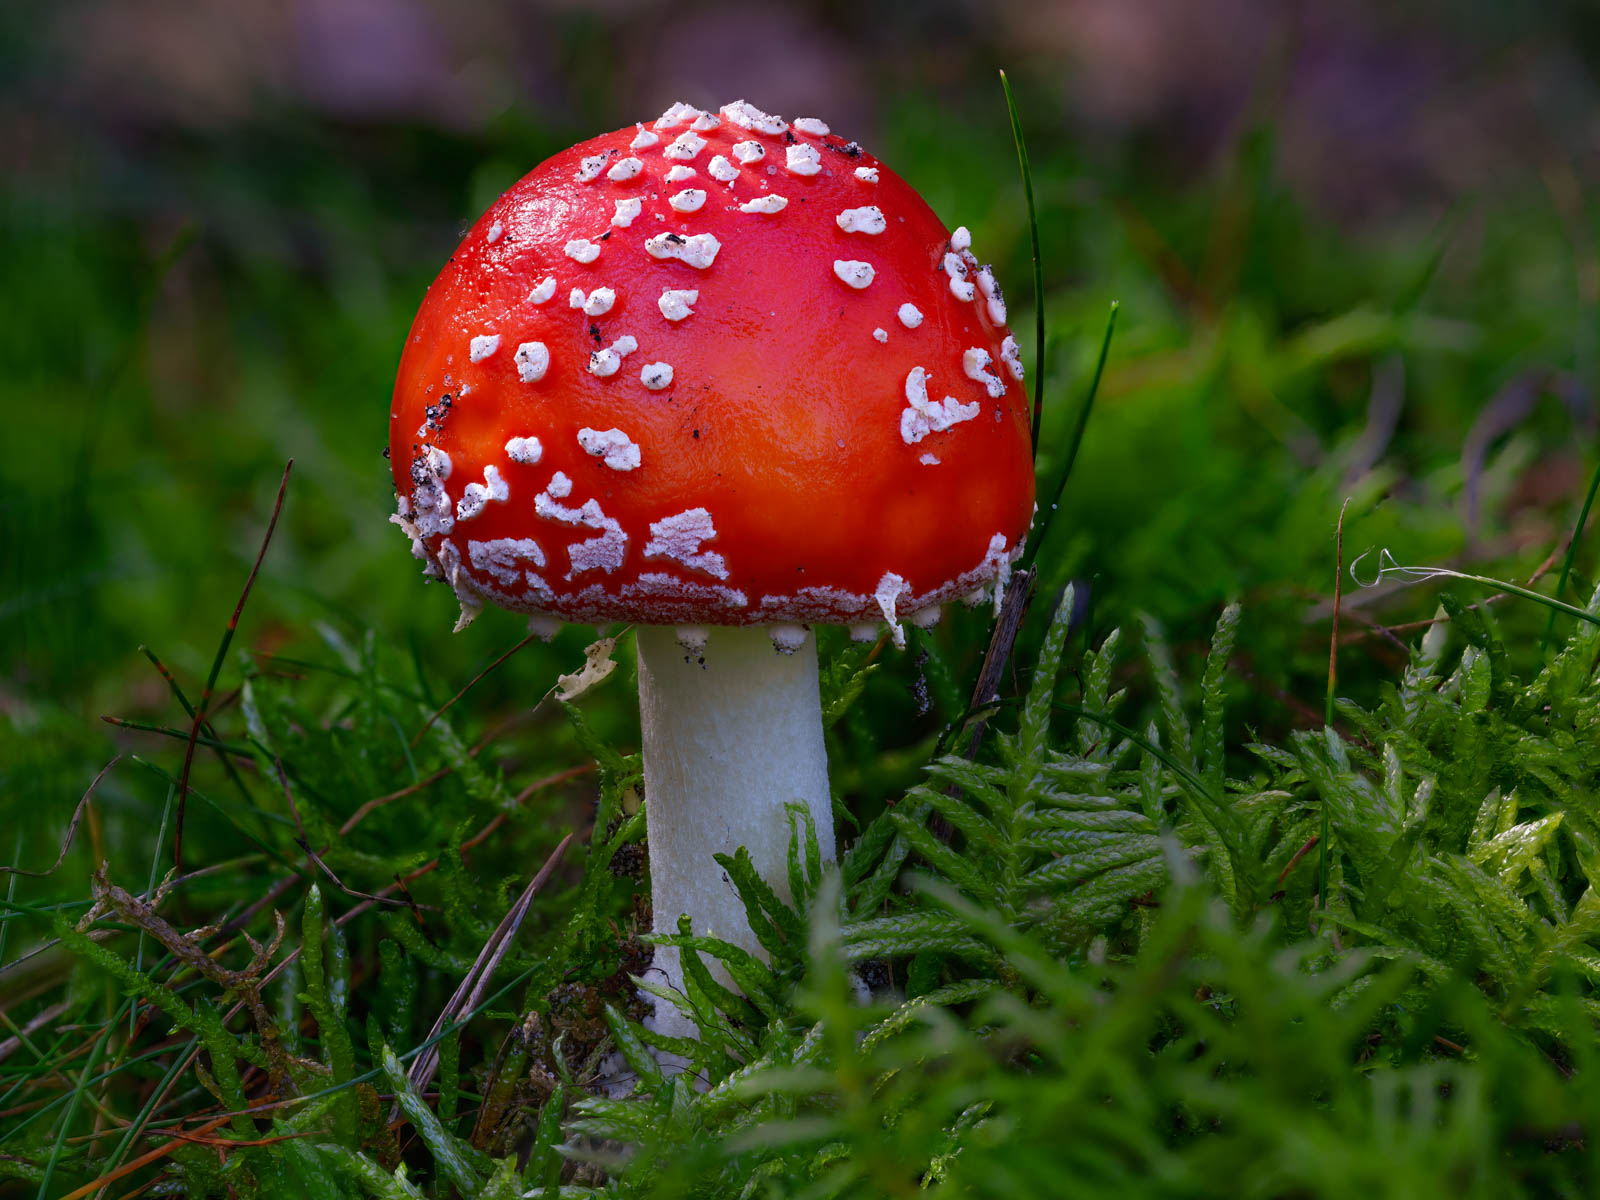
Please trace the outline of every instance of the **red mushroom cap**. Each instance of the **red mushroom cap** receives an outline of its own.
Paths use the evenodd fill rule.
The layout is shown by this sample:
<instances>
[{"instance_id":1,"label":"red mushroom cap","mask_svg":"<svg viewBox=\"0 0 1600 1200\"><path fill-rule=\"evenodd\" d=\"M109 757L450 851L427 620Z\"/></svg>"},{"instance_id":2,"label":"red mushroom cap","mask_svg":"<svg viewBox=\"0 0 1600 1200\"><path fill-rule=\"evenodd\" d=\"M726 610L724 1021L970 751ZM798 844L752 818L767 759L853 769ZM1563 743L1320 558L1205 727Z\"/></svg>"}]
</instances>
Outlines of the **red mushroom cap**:
<instances>
[{"instance_id":1,"label":"red mushroom cap","mask_svg":"<svg viewBox=\"0 0 1600 1200\"><path fill-rule=\"evenodd\" d=\"M449 580L470 613L486 598L505 607L575 620L681 624L892 621L1005 576L1030 523L1034 497L1026 394L999 287L972 255L965 229L952 235L911 187L873 157L811 119L788 124L739 101L715 115L677 104L657 121L595 138L552 157L511 188L478 220L427 294L408 337L393 395L390 446L403 525L432 572Z\"/></svg>"}]
</instances>

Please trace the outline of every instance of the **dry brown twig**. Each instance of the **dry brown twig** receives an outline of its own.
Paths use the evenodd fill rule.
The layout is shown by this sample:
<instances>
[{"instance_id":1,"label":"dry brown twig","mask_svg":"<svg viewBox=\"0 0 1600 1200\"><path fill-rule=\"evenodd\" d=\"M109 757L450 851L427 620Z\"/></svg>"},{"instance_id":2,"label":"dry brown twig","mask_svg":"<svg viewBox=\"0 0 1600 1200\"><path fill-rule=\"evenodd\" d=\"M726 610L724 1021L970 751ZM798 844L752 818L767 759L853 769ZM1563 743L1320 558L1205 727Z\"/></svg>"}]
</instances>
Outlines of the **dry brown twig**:
<instances>
[{"instance_id":1,"label":"dry brown twig","mask_svg":"<svg viewBox=\"0 0 1600 1200\"><path fill-rule=\"evenodd\" d=\"M1031 599L1036 580L1036 570L1024 567L1013 575L1004 597L971 700L971 709L980 713L973 720L966 754L969 759L975 756L988 720L988 714L980 711L998 698L1000 684Z\"/></svg>"},{"instance_id":2,"label":"dry brown twig","mask_svg":"<svg viewBox=\"0 0 1600 1200\"><path fill-rule=\"evenodd\" d=\"M514 798L512 808L517 807L542 788L594 770L594 764L588 763L542 778L528 785ZM198 1058L201 1049L196 1046L189 1050L184 1062L175 1070L162 1091L149 1106L148 1111L154 1113L164 1104L179 1081ZM394 882L380 889L376 895L380 898L405 889L405 885L438 869L439 860L435 857ZM462 852L472 849L492 836L509 818L509 811L499 813L459 847ZM300 957L301 947L290 949L259 981L258 987L264 987ZM375 900L363 900L336 918L333 923L342 928L375 906ZM257 904L259 906L288 891L301 876L291 875ZM249 1111L253 1114L284 1106L296 1101L281 1101L252 1106ZM223 1016L224 1021L230 1021L245 1009L244 1001L240 998ZM222 929L228 930L231 922Z\"/></svg>"},{"instance_id":3,"label":"dry brown twig","mask_svg":"<svg viewBox=\"0 0 1600 1200\"><path fill-rule=\"evenodd\" d=\"M208 931L180 932L155 911L167 889L159 888L149 904L109 881L106 865L102 864L91 877L94 903L81 924L87 925L108 911L155 939L179 962L234 995L248 1011L260 1037L262 1048L270 1063L272 1085L276 1091L289 1079L289 1056L280 1041L276 1022L261 996L262 976L285 936L285 922L281 912L274 912L274 936L265 946L246 933L241 933L253 953L249 965L236 971L222 965L202 948L198 940Z\"/></svg>"},{"instance_id":4,"label":"dry brown twig","mask_svg":"<svg viewBox=\"0 0 1600 1200\"><path fill-rule=\"evenodd\" d=\"M274 766L284 796L297 831L296 843L306 855L309 862L342 892L360 899L372 901L376 903L404 906L404 902L360 891L345 884L321 857L331 848L327 845L320 852L313 849L301 818L281 759L274 756Z\"/></svg>"},{"instance_id":5,"label":"dry brown twig","mask_svg":"<svg viewBox=\"0 0 1600 1200\"><path fill-rule=\"evenodd\" d=\"M570 832L557 846L488 939L472 967L440 1013L426 1040L434 1042L414 1060L407 1076L418 1092L425 1089L438 1065L437 1039L446 1026L477 1006L524 919L535 895L552 874L576 834Z\"/></svg>"},{"instance_id":6,"label":"dry brown twig","mask_svg":"<svg viewBox=\"0 0 1600 1200\"><path fill-rule=\"evenodd\" d=\"M473 687L485 677L526 646L539 635L530 633L478 673L449 700L432 714L413 738L410 745L414 748L439 717L462 698Z\"/></svg>"},{"instance_id":7,"label":"dry brown twig","mask_svg":"<svg viewBox=\"0 0 1600 1200\"><path fill-rule=\"evenodd\" d=\"M81 797L70 821L57 858L50 868L38 871L24 869L18 866L0 866L0 874L15 874L33 878L47 877L60 867L70 849L78 827L97 787L114 766L120 761L121 755L116 755L97 774Z\"/></svg>"}]
</instances>

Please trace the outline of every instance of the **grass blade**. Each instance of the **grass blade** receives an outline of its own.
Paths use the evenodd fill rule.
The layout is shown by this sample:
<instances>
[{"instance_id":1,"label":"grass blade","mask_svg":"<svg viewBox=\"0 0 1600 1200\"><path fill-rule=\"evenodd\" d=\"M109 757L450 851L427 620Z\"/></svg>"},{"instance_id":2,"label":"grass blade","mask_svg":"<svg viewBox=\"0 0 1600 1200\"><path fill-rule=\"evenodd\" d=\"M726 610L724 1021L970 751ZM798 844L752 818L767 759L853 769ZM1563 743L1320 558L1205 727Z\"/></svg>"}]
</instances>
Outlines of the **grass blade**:
<instances>
[{"instance_id":1,"label":"grass blade","mask_svg":"<svg viewBox=\"0 0 1600 1200\"><path fill-rule=\"evenodd\" d=\"M174 835L174 866L181 873L183 825L191 771L196 742L213 696L216 683L243 610L273 536L283 505L293 463L291 458L286 464L269 522L253 565L242 590L234 611L223 633L194 717L178 784L178 803Z\"/></svg>"},{"instance_id":2,"label":"grass blade","mask_svg":"<svg viewBox=\"0 0 1600 1200\"><path fill-rule=\"evenodd\" d=\"M1000 77L1019 162L1027 207L1031 247L1036 315L1036 335L1031 446L1033 460L1036 465L1041 430L1044 383L1045 334L1045 312L1039 230L1030 163L1015 100L1005 70L1000 70Z\"/></svg>"},{"instance_id":3,"label":"grass blade","mask_svg":"<svg viewBox=\"0 0 1600 1200\"><path fill-rule=\"evenodd\" d=\"M58 1134L52 1148L37 1195L39 1200L45 1200L50 1195L52 1179L66 1144L73 1121L94 1074L94 1070L109 1038L112 1024L108 1022L95 1042L88 1059L75 1084L65 1111L62 1116Z\"/></svg>"},{"instance_id":4,"label":"grass blade","mask_svg":"<svg viewBox=\"0 0 1600 1200\"><path fill-rule=\"evenodd\" d=\"M1095 369L1076 420L1066 459L1054 485L1051 498L1038 533L1023 560L1022 569L1031 566L1039 550L1045 543L1068 479L1073 469L1101 383L1121 303L1112 301Z\"/></svg>"},{"instance_id":5,"label":"grass blade","mask_svg":"<svg viewBox=\"0 0 1600 1200\"><path fill-rule=\"evenodd\" d=\"M1567 546L1554 595L1559 598L1565 591L1578 546L1585 528L1588 516L1600 485L1600 461L1597 461L1586 496ZM1553 634L1557 612L1552 610L1540 642L1541 652L1545 651Z\"/></svg>"},{"instance_id":6,"label":"grass blade","mask_svg":"<svg viewBox=\"0 0 1600 1200\"><path fill-rule=\"evenodd\" d=\"M1457 571L1449 568L1402 566L1391 563L1379 568L1377 579L1364 584L1354 575L1359 558L1351 567L1352 578L1361 586L1370 586L1390 575L1397 575L1415 583L1446 578L1457 579L1521 597L1543 605L1555 612L1568 614L1588 623L1600 626L1600 615L1521 585L1484 576Z\"/></svg>"}]
</instances>

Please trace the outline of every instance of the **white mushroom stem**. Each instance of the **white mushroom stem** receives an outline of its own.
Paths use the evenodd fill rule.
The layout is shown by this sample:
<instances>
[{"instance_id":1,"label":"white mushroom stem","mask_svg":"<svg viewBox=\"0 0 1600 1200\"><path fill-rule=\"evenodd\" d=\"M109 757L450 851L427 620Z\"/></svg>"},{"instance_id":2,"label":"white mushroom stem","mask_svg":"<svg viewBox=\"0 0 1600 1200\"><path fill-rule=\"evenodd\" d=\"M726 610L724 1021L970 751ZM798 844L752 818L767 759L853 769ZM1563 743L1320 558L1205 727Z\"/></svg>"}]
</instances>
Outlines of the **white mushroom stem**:
<instances>
[{"instance_id":1,"label":"white mushroom stem","mask_svg":"<svg viewBox=\"0 0 1600 1200\"><path fill-rule=\"evenodd\" d=\"M680 913L689 916L694 932L715 936L765 958L748 924L741 899L714 856L746 848L757 871L784 899L790 899L786 858L790 836L786 805L799 802L810 813L825 861L833 860L835 848L821 717L815 637L808 631L793 653L778 653L765 627L712 627L703 651L688 655L670 627L637 627L641 724L654 930L676 934ZM681 992L683 979L678 948L660 947L651 977ZM675 1036L692 1035L692 1025L668 1004L657 1004L657 1030Z\"/></svg>"}]
</instances>

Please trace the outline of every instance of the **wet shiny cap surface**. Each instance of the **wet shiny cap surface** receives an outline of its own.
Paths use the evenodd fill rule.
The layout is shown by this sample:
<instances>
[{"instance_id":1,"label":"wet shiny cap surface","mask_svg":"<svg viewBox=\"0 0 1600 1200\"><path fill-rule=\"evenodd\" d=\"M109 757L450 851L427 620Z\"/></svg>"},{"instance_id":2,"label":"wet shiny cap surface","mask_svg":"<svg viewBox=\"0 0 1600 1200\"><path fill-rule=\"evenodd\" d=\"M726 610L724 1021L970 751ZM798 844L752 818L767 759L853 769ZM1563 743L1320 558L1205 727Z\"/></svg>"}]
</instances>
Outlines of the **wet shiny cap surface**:
<instances>
[{"instance_id":1,"label":"wet shiny cap surface","mask_svg":"<svg viewBox=\"0 0 1600 1200\"><path fill-rule=\"evenodd\" d=\"M952 232L889 167L810 117L789 122L737 101L714 113L676 104L658 119L593 139L550 158L510 189L476 223L428 292L408 337L391 404L390 447L402 525L429 573L449 581L469 614L485 602L575 620L707 625L890 622L1004 579L1025 535L1034 503L1026 395L1001 291L962 227Z\"/></svg>"}]
</instances>

